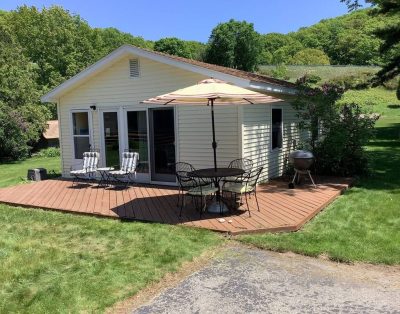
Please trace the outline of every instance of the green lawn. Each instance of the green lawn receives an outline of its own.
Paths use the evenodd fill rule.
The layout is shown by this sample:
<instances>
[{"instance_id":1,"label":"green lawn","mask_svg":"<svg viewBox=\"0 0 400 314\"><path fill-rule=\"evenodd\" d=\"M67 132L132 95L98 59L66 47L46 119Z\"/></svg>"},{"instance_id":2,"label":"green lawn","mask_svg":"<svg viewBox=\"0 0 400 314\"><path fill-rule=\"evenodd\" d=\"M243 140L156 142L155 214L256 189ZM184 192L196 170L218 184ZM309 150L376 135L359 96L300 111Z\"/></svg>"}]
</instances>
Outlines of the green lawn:
<instances>
[{"instance_id":1,"label":"green lawn","mask_svg":"<svg viewBox=\"0 0 400 314\"><path fill-rule=\"evenodd\" d=\"M13 313L17 312L34 313L77 312L98 312L118 301L133 295L148 284L157 281L168 272L176 271L184 261L188 261L221 242L221 237L211 232L182 227L134 222L127 222L28 209L0 205L0 313Z\"/></svg>"},{"instance_id":2,"label":"green lawn","mask_svg":"<svg viewBox=\"0 0 400 314\"><path fill-rule=\"evenodd\" d=\"M29 209L0 205L0 313L102 312L105 308L136 293L150 283L157 281L168 272L177 271L184 261L189 261L209 249L222 243L222 237L214 233L191 228L134 222L128 222ZM59 173L60 165L59 157L46 158L42 157L35 157L21 162L0 164L0 187L21 183L25 181L27 169L41 166Z\"/></svg>"},{"instance_id":3,"label":"green lawn","mask_svg":"<svg viewBox=\"0 0 400 314\"><path fill-rule=\"evenodd\" d=\"M291 251L312 256L325 255L334 260L343 261L360 261L373 263L400 264L400 251L399 247L400 239L400 108L399 103L390 92L382 90L371 90L367 91L352 92L351 98L357 93L362 96L361 99L367 99L377 92L382 97L390 100L386 102L378 102L373 109L384 114L376 124L376 138L370 142L368 148L373 173L370 177L360 179L355 186L337 200L304 227L301 231L284 234L273 234L251 235L239 237L240 241L263 248L279 251Z\"/></svg>"},{"instance_id":4,"label":"green lawn","mask_svg":"<svg viewBox=\"0 0 400 314\"><path fill-rule=\"evenodd\" d=\"M37 168L42 167L46 168L50 175L54 175L54 173L60 173L60 157L33 157L26 160L7 163L0 163L0 187L4 187L17 184L26 181L27 174L27 170L33 168Z\"/></svg>"}]
</instances>

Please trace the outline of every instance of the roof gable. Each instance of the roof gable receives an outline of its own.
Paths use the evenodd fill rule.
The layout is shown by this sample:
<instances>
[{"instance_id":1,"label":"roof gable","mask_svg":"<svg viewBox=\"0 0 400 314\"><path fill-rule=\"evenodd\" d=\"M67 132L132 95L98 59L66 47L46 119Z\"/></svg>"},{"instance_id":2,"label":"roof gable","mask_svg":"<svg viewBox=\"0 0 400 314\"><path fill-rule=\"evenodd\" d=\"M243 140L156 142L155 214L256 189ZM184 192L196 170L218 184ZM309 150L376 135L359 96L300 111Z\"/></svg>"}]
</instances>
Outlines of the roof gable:
<instances>
[{"instance_id":1,"label":"roof gable","mask_svg":"<svg viewBox=\"0 0 400 314\"><path fill-rule=\"evenodd\" d=\"M123 45L95 63L71 78L67 80L40 98L42 102L55 102L63 95L78 86L83 82L89 79L113 64L125 56L133 55L137 57L145 58L196 73L230 82L241 87L253 89L260 91L287 94L294 94L295 90L294 84L284 81L278 80L261 75L229 68L206 63L194 60L179 57L135 47L131 45Z\"/></svg>"}]
</instances>

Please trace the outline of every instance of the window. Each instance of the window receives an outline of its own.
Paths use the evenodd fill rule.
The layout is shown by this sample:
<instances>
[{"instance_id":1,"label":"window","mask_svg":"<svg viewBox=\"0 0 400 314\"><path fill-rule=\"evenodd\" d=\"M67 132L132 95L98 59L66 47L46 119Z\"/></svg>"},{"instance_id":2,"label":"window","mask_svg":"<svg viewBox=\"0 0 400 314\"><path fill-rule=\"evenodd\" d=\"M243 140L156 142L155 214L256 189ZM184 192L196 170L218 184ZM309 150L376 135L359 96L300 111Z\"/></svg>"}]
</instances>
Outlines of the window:
<instances>
[{"instance_id":1,"label":"window","mask_svg":"<svg viewBox=\"0 0 400 314\"><path fill-rule=\"evenodd\" d=\"M130 77L132 78L136 78L140 76L139 60L137 59L130 59L129 62Z\"/></svg>"},{"instance_id":2,"label":"window","mask_svg":"<svg viewBox=\"0 0 400 314\"><path fill-rule=\"evenodd\" d=\"M83 153L90 150L90 144L89 125L88 112L72 112L73 132L73 136L74 154L75 159L83 159Z\"/></svg>"},{"instance_id":3,"label":"window","mask_svg":"<svg viewBox=\"0 0 400 314\"><path fill-rule=\"evenodd\" d=\"M282 148L282 131L283 127L282 122L282 109L276 108L272 108L272 135L271 146L272 150Z\"/></svg>"}]
</instances>

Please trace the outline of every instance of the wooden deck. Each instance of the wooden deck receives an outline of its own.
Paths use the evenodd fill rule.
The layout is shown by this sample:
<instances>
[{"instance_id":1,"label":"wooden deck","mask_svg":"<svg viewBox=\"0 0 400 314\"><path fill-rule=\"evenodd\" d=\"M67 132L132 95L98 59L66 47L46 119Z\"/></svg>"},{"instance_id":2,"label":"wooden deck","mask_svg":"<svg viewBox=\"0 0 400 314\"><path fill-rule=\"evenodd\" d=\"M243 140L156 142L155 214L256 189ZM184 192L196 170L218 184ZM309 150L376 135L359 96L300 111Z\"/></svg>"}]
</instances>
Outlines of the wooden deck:
<instances>
[{"instance_id":1,"label":"wooden deck","mask_svg":"<svg viewBox=\"0 0 400 314\"><path fill-rule=\"evenodd\" d=\"M251 216L242 208L222 217L226 221L220 222L221 215L205 213L201 219L190 202L185 208L181 219L177 205L177 188L148 185L132 186L126 189L100 188L95 184L72 187L71 181L58 179L19 185L7 188L0 189L0 202L13 205L54 210L124 219L128 219L173 224L179 224L233 234L260 232L292 231L300 229L308 221L337 197L349 186L350 180L346 179L330 178L323 179L319 178L317 188L306 186L294 189L287 189L287 182L279 181L274 181L258 187L257 193L260 206L260 213L256 208L254 197L250 199Z\"/></svg>"}]
</instances>

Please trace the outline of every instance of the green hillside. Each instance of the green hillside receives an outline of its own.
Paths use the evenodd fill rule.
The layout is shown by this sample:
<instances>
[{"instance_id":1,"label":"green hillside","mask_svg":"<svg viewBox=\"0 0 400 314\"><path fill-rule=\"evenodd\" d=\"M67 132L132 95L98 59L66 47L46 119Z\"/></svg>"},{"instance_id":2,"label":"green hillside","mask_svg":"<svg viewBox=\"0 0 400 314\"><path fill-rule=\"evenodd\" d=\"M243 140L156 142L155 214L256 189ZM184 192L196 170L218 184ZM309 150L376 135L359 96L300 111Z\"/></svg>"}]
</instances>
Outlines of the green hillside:
<instances>
[{"instance_id":1,"label":"green hillside","mask_svg":"<svg viewBox=\"0 0 400 314\"><path fill-rule=\"evenodd\" d=\"M366 9L330 19L321 20L320 22L308 27L300 28L298 31L287 34L271 33L262 36L263 46L262 64L326 64L317 51L321 52L330 59L330 64L341 65L376 65L387 59L387 56L383 55L379 52L381 41L374 33L375 30L391 23L392 18L371 15L370 10ZM305 49L308 49L306 58L299 53ZM315 61L321 63L313 63L310 54L314 54Z\"/></svg>"},{"instance_id":2,"label":"green hillside","mask_svg":"<svg viewBox=\"0 0 400 314\"><path fill-rule=\"evenodd\" d=\"M354 77L358 77L369 76L374 74L381 68L377 66L329 66L295 65L289 65L284 67L284 71L283 76L288 80L294 82L299 78L305 75L316 75L320 77L322 82L353 76ZM275 76L275 72L278 68L274 65L263 65L265 66L260 66L259 73L264 74L270 76Z\"/></svg>"}]
</instances>

